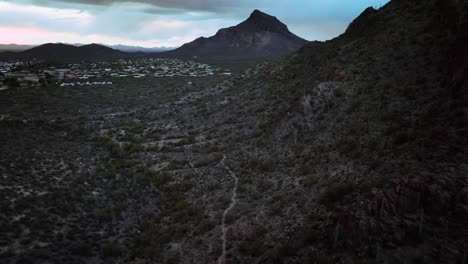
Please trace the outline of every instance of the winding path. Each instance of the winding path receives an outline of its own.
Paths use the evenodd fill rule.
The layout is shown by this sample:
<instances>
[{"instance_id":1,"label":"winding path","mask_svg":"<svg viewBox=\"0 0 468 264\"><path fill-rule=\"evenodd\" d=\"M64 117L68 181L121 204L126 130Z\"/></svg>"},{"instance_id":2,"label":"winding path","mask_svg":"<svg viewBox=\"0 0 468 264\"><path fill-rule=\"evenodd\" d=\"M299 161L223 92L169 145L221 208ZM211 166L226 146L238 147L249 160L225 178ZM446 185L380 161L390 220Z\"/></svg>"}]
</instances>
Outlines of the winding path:
<instances>
[{"instance_id":1,"label":"winding path","mask_svg":"<svg viewBox=\"0 0 468 264\"><path fill-rule=\"evenodd\" d=\"M228 208L224 211L222 219L222 234L221 238L222 242L222 255L218 258L217 263L219 264L223 264L225 260L227 252L226 249L227 242L226 237L226 235L228 228L225 223L227 214L234 208L237 203L238 199L237 198L237 194L238 182L239 180L235 173L225 164L226 155L224 155L222 160L221 161L221 165L228 171L231 176L235 181L235 183L234 187L232 191L231 202Z\"/></svg>"}]
</instances>

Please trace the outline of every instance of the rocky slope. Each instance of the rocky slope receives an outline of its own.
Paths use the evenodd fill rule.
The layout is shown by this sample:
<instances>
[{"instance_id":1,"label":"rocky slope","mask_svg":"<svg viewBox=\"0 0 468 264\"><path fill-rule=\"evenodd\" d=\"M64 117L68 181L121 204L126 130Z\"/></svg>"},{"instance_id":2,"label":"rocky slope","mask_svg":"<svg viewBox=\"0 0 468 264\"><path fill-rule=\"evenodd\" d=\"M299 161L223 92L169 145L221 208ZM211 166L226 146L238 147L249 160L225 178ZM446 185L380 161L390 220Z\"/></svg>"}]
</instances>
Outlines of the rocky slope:
<instances>
[{"instance_id":1,"label":"rocky slope","mask_svg":"<svg viewBox=\"0 0 468 264\"><path fill-rule=\"evenodd\" d=\"M229 120L229 126L222 122L212 127L225 127L231 133L220 141L229 146L231 167L238 167L236 174L240 176L238 205L231 211L233 220L227 236L228 248L226 263L460 263L466 262L467 230L468 165L466 161L468 120L465 59L466 27L466 1L399 1L395 0L378 10L369 8L353 22L342 36L325 43L314 42L305 46L280 65L266 65L253 69L221 86L226 103L221 107L210 106L208 120Z\"/></svg>"},{"instance_id":2,"label":"rocky slope","mask_svg":"<svg viewBox=\"0 0 468 264\"><path fill-rule=\"evenodd\" d=\"M463 47L466 40L465 1L398 1L394 0L380 10L368 9L354 21L343 35L327 43L312 43L301 49L281 66L270 65L251 72L232 86L230 114L239 122L238 126L254 128L237 146L244 155L236 154L246 182L256 182L258 193L249 188L240 200L239 218L232 226L231 241L231 263L303 263L307 261L319 263L459 263L466 260L467 230L467 143L466 72ZM259 159L259 169L247 165ZM267 192L261 187L269 182Z\"/></svg>"},{"instance_id":3,"label":"rocky slope","mask_svg":"<svg viewBox=\"0 0 468 264\"><path fill-rule=\"evenodd\" d=\"M291 33L286 26L275 17L268 15L256 9L247 20L236 26L219 30L216 35L209 38L202 37L192 42L185 44L181 47L172 51L165 53L172 56L180 56L191 57L195 56L202 57L227 57L239 59L244 58L275 57L286 55L296 50L305 44L307 41Z\"/></svg>"}]
</instances>

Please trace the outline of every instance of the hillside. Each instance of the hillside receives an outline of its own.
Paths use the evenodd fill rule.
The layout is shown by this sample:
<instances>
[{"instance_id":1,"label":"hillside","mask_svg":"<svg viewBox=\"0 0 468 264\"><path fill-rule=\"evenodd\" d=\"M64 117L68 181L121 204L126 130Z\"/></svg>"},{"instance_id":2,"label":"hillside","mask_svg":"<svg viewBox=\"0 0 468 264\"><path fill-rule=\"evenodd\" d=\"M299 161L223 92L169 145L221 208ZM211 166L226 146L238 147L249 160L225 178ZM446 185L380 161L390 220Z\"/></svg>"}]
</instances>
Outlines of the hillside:
<instances>
[{"instance_id":1,"label":"hillside","mask_svg":"<svg viewBox=\"0 0 468 264\"><path fill-rule=\"evenodd\" d=\"M280 63L261 64L233 77L160 79L156 82L148 79L123 80L110 87L70 89L55 87L3 91L0 125L0 173L3 178L0 205L0 262L11 263L305 263L354 263L449 264L466 262L468 203L468 134L467 39L468 7L464 2L452 0L393 0L379 10L369 8L352 23L344 34L328 42L310 42Z\"/></svg>"},{"instance_id":2,"label":"hillside","mask_svg":"<svg viewBox=\"0 0 468 264\"><path fill-rule=\"evenodd\" d=\"M248 58L268 58L286 55L296 50L306 43L307 41L295 35L288 30L287 26L276 18L257 10L255 10L247 20L236 26L219 30L214 36L207 38L201 37L192 42L188 43L177 49L164 53L166 56L200 57L204 58L217 57L233 58L237 59Z\"/></svg>"},{"instance_id":3,"label":"hillside","mask_svg":"<svg viewBox=\"0 0 468 264\"><path fill-rule=\"evenodd\" d=\"M95 44L84 45L78 47L73 45L57 43L48 43L21 52L4 54L2 55L9 59L13 58L26 59L38 59L50 61L86 60L115 58L118 57L125 56L127 53L110 48L101 45Z\"/></svg>"},{"instance_id":4,"label":"hillside","mask_svg":"<svg viewBox=\"0 0 468 264\"><path fill-rule=\"evenodd\" d=\"M465 53L466 35L466 7L455 1L393 1L379 10L369 8L352 23L343 35L329 42L308 44L280 65L268 65L250 71L230 84L230 107L224 106L224 112L210 117L215 120L227 112L233 120L233 141L240 140L235 148L241 181L245 183L237 220L232 224L230 254L233 263L302 263L307 262L328 263L463 263L467 232L466 226L468 165L466 161L468 121L466 102L467 98ZM451 77L452 67L458 73L456 78ZM256 250L250 249L253 242Z\"/></svg>"}]
</instances>

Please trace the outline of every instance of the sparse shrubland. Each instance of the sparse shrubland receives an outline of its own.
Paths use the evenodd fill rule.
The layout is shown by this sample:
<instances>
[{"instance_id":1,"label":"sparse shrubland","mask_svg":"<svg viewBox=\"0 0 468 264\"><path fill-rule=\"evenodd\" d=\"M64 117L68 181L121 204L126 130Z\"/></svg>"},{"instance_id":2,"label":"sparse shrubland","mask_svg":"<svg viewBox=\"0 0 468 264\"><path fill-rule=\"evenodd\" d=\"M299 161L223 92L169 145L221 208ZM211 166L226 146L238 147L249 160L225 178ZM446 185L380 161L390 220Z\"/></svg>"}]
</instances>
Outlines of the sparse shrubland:
<instances>
[{"instance_id":1,"label":"sparse shrubland","mask_svg":"<svg viewBox=\"0 0 468 264\"><path fill-rule=\"evenodd\" d=\"M43 89L4 90L2 98L0 127L0 174L2 178L0 209L0 262L13 263L49 262L156 263L212 263L222 254L222 217L231 204L235 183L230 170L238 176L237 201L225 216L226 263L462 263L466 258L466 184L468 147L465 79L456 81L465 49L454 50L462 27L446 13L454 8L455 1L394 1L379 10L368 9L338 38L325 42L312 42L280 62L260 64L232 77L190 78L120 81L111 87L99 89L62 89L53 85Z\"/></svg>"}]
</instances>

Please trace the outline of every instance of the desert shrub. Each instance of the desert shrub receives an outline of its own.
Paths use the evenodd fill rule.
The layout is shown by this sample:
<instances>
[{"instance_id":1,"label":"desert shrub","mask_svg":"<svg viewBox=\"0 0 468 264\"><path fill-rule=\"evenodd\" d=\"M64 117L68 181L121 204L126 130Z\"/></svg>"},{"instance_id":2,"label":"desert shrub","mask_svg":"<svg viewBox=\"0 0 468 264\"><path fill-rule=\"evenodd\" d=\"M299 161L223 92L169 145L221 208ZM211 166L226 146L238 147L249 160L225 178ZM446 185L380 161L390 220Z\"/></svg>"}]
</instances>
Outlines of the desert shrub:
<instances>
[{"instance_id":1,"label":"desert shrub","mask_svg":"<svg viewBox=\"0 0 468 264\"><path fill-rule=\"evenodd\" d=\"M194 184L189 180L187 179L173 185L173 187L177 189L178 191L182 192L186 192L193 188Z\"/></svg>"},{"instance_id":2,"label":"desert shrub","mask_svg":"<svg viewBox=\"0 0 468 264\"><path fill-rule=\"evenodd\" d=\"M282 214L283 210L283 201L279 200L271 204L270 209L268 213L273 216L278 216Z\"/></svg>"},{"instance_id":3,"label":"desert shrub","mask_svg":"<svg viewBox=\"0 0 468 264\"><path fill-rule=\"evenodd\" d=\"M233 224L238 218L239 220L239 216L238 214L233 212L230 212L226 215L225 222L227 225Z\"/></svg>"},{"instance_id":4,"label":"desert shrub","mask_svg":"<svg viewBox=\"0 0 468 264\"><path fill-rule=\"evenodd\" d=\"M261 179L258 183L257 188L260 192L264 192L270 190L274 186L273 182L270 182L272 181Z\"/></svg>"},{"instance_id":5,"label":"desert shrub","mask_svg":"<svg viewBox=\"0 0 468 264\"><path fill-rule=\"evenodd\" d=\"M114 143L108 147L108 151L110 152L110 156L113 157L120 157L124 156L124 152L118 143Z\"/></svg>"},{"instance_id":6,"label":"desert shrub","mask_svg":"<svg viewBox=\"0 0 468 264\"><path fill-rule=\"evenodd\" d=\"M137 137L132 134L128 133L124 134L126 135L120 136L117 138L120 142L121 141L126 142L137 143L141 142L141 138Z\"/></svg>"},{"instance_id":7,"label":"desert shrub","mask_svg":"<svg viewBox=\"0 0 468 264\"><path fill-rule=\"evenodd\" d=\"M360 110L362 106L362 102L357 100L355 101L353 101L349 106L347 111L349 112L347 113L351 113L358 112L359 108Z\"/></svg>"},{"instance_id":8,"label":"desert shrub","mask_svg":"<svg viewBox=\"0 0 468 264\"><path fill-rule=\"evenodd\" d=\"M415 139L415 134L413 130L411 129L404 129L398 132L397 132L393 140L393 143L397 146L402 145Z\"/></svg>"},{"instance_id":9,"label":"desert shrub","mask_svg":"<svg viewBox=\"0 0 468 264\"><path fill-rule=\"evenodd\" d=\"M197 168L205 166L207 166L222 159L222 156L220 155L216 155L209 157L199 160L195 162L194 163L194 167Z\"/></svg>"},{"instance_id":10,"label":"desert shrub","mask_svg":"<svg viewBox=\"0 0 468 264\"><path fill-rule=\"evenodd\" d=\"M159 149L159 151L164 152L169 152L173 150L172 146L164 145Z\"/></svg>"},{"instance_id":11,"label":"desert shrub","mask_svg":"<svg viewBox=\"0 0 468 264\"><path fill-rule=\"evenodd\" d=\"M343 138L337 142L336 148L341 154L346 155L352 155L357 153L358 151L359 144L358 143L358 139L352 138Z\"/></svg>"},{"instance_id":12,"label":"desert shrub","mask_svg":"<svg viewBox=\"0 0 468 264\"><path fill-rule=\"evenodd\" d=\"M308 257L306 262L308 263L325 264L331 264L336 263L333 259L333 258L327 255L317 255L319 256L314 256Z\"/></svg>"},{"instance_id":13,"label":"desert shrub","mask_svg":"<svg viewBox=\"0 0 468 264\"><path fill-rule=\"evenodd\" d=\"M180 263L180 256L178 255L173 255L171 256L170 256L166 259L164 263L167 264L176 264Z\"/></svg>"},{"instance_id":14,"label":"desert shrub","mask_svg":"<svg viewBox=\"0 0 468 264\"><path fill-rule=\"evenodd\" d=\"M340 98L344 97L345 96L345 92L343 90L339 89L335 90L334 93L335 97Z\"/></svg>"},{"instance_id":15,"label":"desert shrub","mask_svg":"<svg viewBox=\"0 0 468 264\"><path fill-rule=\"evenodd\" d=\"M124 191L120 190L116 190L112 192L111 195L114 200L123 200L125 198L125 194Z\"/></svg>"},{"instance_id":16,"label":"desert shrub","mask_svg":"<svg viewBox=\"0 0 468 264\"><path fill-rule=\"evenodd\" d=\"M162 172L147 172L147 176L150 180L155 186L160 187L164 186L166 184L171 181L171 177L166 173Z\"/></svg>"},{"instance_id":17,"label":"desert shrub","mask_svg":"<svg viewBox=\"0 0 468 264\"><path fill-rule=\"evenodd\" d=\"M276 166L275 165L274 161L271 159L266 159L261 162L259 168L260 169L265 172L274 170Z\"/></svg>"},{"instance_id":18,"label":"desert shrub","mask_svg":"<svg viewBox=\"0 0 468 264\"><path fill-rule=\"evenodd\" d=\"M311 173L312 173L313 170L311 166L307 164L303 164L303 166L302 164L298 170L297 169L297 174L300 176L307 175Z\"/></svg>"},{"instance_id":19,"label":"desert shrub","mask_svg":"<svg viewBox=\"0 0 468 264\"><path fill-rule=\"evenodd\" d=\"M187 123L187 119L184 117L179 117L178 120L181 124L183 124Z\"/></svg>"},{"instance_id":20,"label":"desert shrub","mask_svg":"<svg viewBox=\"0 0 468 264\"><path fill-rule=\"evenodd\" d=\"M174 170L184 168L187 163L187 161L183 160L179 160L173 159L175 160L171 160L169 165L168 165L167 169L172 170Z\"/></svg>"},{"instance_id":21,"label":"desert shrub","mask_svg":"<svg viewBox=\"0 0 468 264\"><path fill-rule=\"evenodd\" d=\"M162 131L158 129L154 129L146 136L153 140L157 141L161 140L161 135Z\"/></svg>"},{"instance_id":22,"label":"desert shrub","mask_svg":"<svg viewBox=\"0 0 468 264\"><path fill-rule=\"evenodd\" d=\"M134 122L130 122L128 126L129 126L129 131L130 131L136 134L140 134L144 132L145 128L143 124L138 124Z\"/></svg>"},{"instance_id":23,"label":"desert shrub","mask_svg":"<svg viewBox=\"0 0 468 264\"><path fill-rule=\"evenodd\" d=\"M95 147L105 149L110 152L110 155L114 157L118 157L123 156L123 152L120 146L121 145L117 143L110 138L108 137L100 137L95 139L95 143L94 145Z\"/></svg>"},{"instance_id":24,"label":"desert shrub","mask_svg":"<svg viewBox=\"0 0 468 264\"><path fill-rule=\"evenodd\" d=\"M212 222L206 219L203 219L195 228L195 233L200 234L204 234L211 230L215 227L215 224Z\"/></svg>"},{"instance_id":25,"label":"desert shrub","mask_svg":"<svg viewBox=\"0 0 468 264\"><path fill-rule=\"evenodd\" d=\"M20 84L18 80L14 78L7 78L3 81L5 85L12 87L20 87Z\"/></svg>"},{"instance_id":26,"label":"desert shrub","mask_svg":"<svg viewBox=\"0 0 468 264\"><path fill-rule=\"evenodd\" d=\"M262 239L258 239L254 240L245 240L240 243L239 242L238 248L240 252L244 255L247 255L255 257L259 257L262 255L266 248L265 244Z\"/></svg>"},{"instance_id":27,"label":"desert shrub","mask_svg":"<svg viewBox=\"0 0 468 264\"><path fill-rule=\"evenodd\" d=\"M321 203L325 204L326 205L332 205L340 201L347 195L351 193L355 189L355 185L353 183L347 182L342 182L338 183L335 183L329 186L322 194L320 198Z\"/></svg>"},{"instance_id":28,"label":"desert shrub","mask_svg":"<svg viewBox=\"0 0 468 264\"><path fill-rule=\"evenodd\" d=\"M124 202L121 201L119 202L115 205L113 209L114 215L118 216L128 208L128 205Z\"/></svg>"},{"instance_id":29,"label":"desert shrub","mask_svg":"<svg viewBox=\"0 0 468 264\"><path fill-rule=\"evenodd\" d=\"M210 192L217 190L220 190L222 187L220 183L211 183L207 186L207 190Z\"/></svg>"},{"instance_id":30,"label":"desert shrub","mask_svg":"<svg viewBox=\"0 0 468 264\"><path fill-rule=\"evenodd\" d=\"M92 246L88 244L83 242L84 243L79 243L73 246L72 245L71 251L73 254L85 257L89 257L92 256L93 252Z\"/></svg>"},{"instance_id":31,"label":"desert shrub","mask_svg":"<svg viewBox=\"0 0 468 264\"><path fill-rule=\"evenodd\" d=\"M317 176L311 174L306 176L305 175L304 183L305 187L309 187L309 188L317 184L319 180Z\"/></svg>"},{"instance_id":32,"label":"desert shrub","mask_svg":"<svg viewBox=\"0 0 468 264\"><path fill-rule=\"evenodd\" d=\"M173 144L175 147L179 147L187 145L191 145L195 143L196 141L194 136L189 136Z\"/></svg>"},{"instance_id":33,"label":"desert shrub","mask_svg":"<svg viewBox=\"0 0 468 264\"><path fill-rule=\"evenodd\" d=\"M104 257L109 258L114 258L118 257L123 253L123 249L122 248L117 242L113 242L109 241L102 245L101 246L101 253Z\"/></svg>"},{"instance_id":34,"label":"desert shrub","mask_svg":"<svg viewBox=\"0 0 468 264\"><path fill-rule=\"evenodd\" d=\"M107 208L103 209L100 209L95 212L95 215L98 220L102 222L107 222L112 220L113 218L113 214L111 209Z\"/></svg>"},{"instance_id":35,"label":"desert shrub","mask_svg":"<svg viewBox=\"0 0 468 264\"><path fill-rule=\"evenodd\" d=\"M110 162L110 163L113 168L113 169L118 170L126 169L127 168L131 168L137 165L139 163L135 160L127 159L115 159Z\"/></svg>"},{"instance_id":36,"label":"desert shrub","mask_svg":"<svg viewBox=\"0 0 468 264\"><path fill-rule=\"evenodd\" d=\"M163 190L163 193L161 199L165 202L173 203L177 203L177 202L185 199L184 191L185 192L189 190L193 187L193 183L190 183L192 182L186 180L179 183L170 184L165 186Z\"/></svg>"},{"instance_id":37,"label":"desert shrub","mask_svg":"<svg viewBox=\"0 0 468 264\"><path fill-rule=\"evenodd\" d=\"M294 255L295 251L294 248L291 247L286 244L281 243L277 245L266 254L268 255L270 260L276 263L277 261L281 261L288 257L289 256Z\"/></svg>"},{"instance_id":38,"label":"desert shrub","mask_svg":"<svg viewBox=\"0 0 468 264\"><path fill-rule=\"evenodd\" d=\"M134 143L129 143L131 144L126 144L124 147L124 153L128 155L135 153L140 152L144 149L143 148L140 144Z\"/></svg>"}]
</instances>

